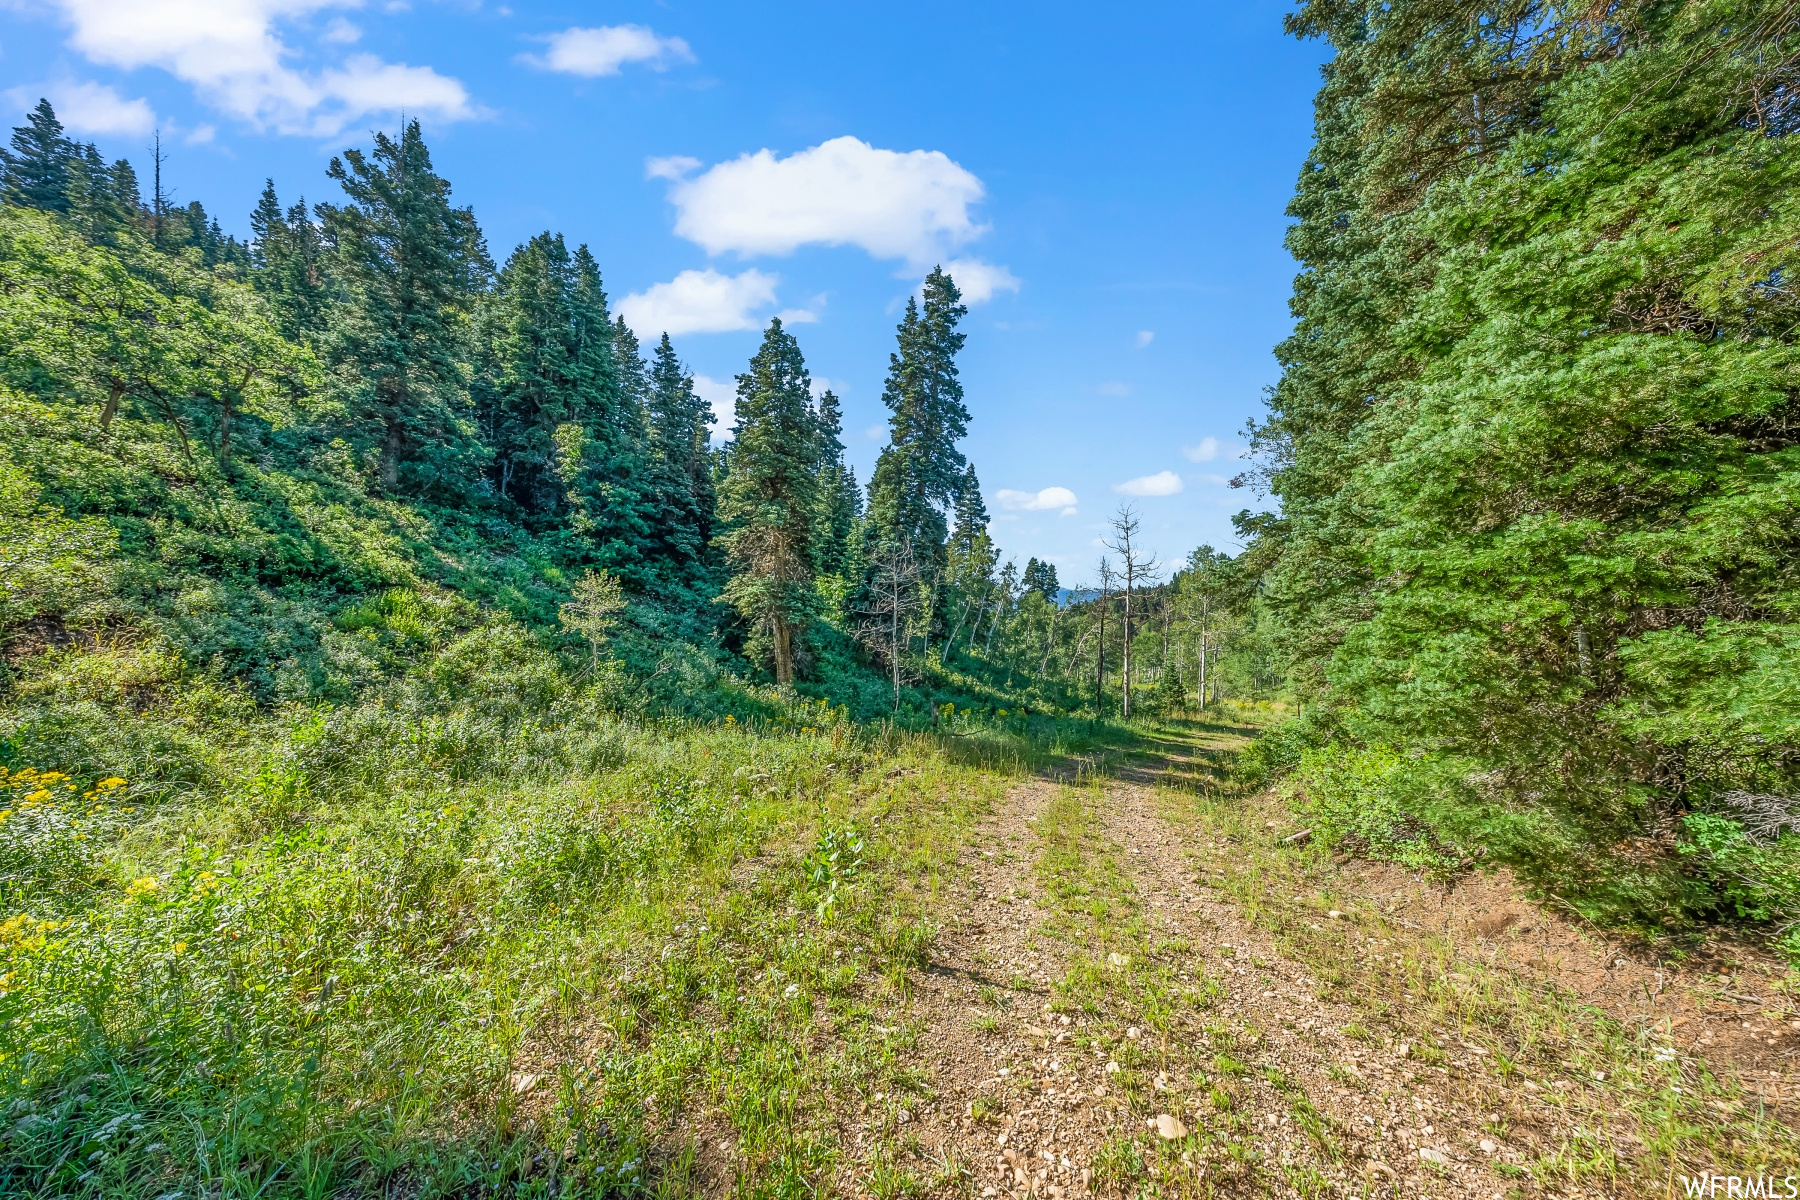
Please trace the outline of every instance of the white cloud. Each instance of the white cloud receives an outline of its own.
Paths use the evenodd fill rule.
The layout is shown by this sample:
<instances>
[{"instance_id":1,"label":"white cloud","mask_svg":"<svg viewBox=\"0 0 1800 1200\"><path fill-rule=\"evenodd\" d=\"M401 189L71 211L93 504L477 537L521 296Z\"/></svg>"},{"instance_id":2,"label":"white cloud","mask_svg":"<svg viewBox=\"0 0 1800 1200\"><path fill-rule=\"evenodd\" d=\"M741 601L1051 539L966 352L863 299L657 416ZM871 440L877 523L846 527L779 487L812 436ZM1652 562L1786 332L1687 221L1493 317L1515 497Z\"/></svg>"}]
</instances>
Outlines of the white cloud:
<instances>
[{"instance_id":1,"label":"white cloud","mask_svg":"<svg viewBox=\"0 0 1800 1200\"><path fill-rule=\"evenodd\" d=\"M864 437L872 442L888 436L890 430L886 424L875 424L864 430Z\"/></svg>"},{"instance_id":2,"label":"white cloud","mask_svg":"<svg viewBox=\"0 0 1800 1200\"><path fill-rule=\"evenodd\" d=\"M389 63L367 54L350 57L338 66L308 72L286 65L299 52L276 32L276 21L307 16L324 9L357 7L356 0L54 0L72 27L70 44L93 62L126 69L159 67L194 87L204 102L258 128L312 136L331 136L367 115L400 110L441 121L465 119L478 115L462 83L428 68ZM340 27L327 25L325 40L342 40Z\"/></svg>"},{"instance_id":3,"label":"white cloud","mask_svg":"<svg viewBox=\"0 0 1800 1200\"><path fill-rule=\"evenodd\" d=\"M1172 471L1165 470L1155 474L1137 478L1114 486L1114 491L1126 495L1142 497L1157 497L1173 495L1182 491L1184 486L1181 477Z\"/></svg>"},{"instance_id":4,"label":"white cloud","mask_svg":"<svg viewBox=\"0 0 1800 1200\"><path fill-rule=\"evenodd\" d=\"M327 43L350 44L360 40L362 33L361 29L342 17L336 17L329 22L324 31L323 38Z\"/></svg>"},{"instance_id":5,"label":"white cloud","mask_svg":"<svg viewBox=\"0 0 1800 1200\"><path fill-rule=\"evenodd\" d=\"M718 444L731 440L733 427L735 423L735 383L717 381L703 375L694 375L693 380L696 394L710 405L713 415L713 429L710 437L711 443Z\"/></svg>"},{"instance_id":6,"label":"white cloud","mask_svg":"<svg viewBox=\"0 0 1800 1200\"><path fill-rule=\"evenodd\" d=\"M702 166L701 160L687 156L678 156L652 157L646 160L645 178L653 179L660 178L672 180L678 180Z\"/></svg>"},{"instance_id":7,"label":"white cloud","mask_svg":"<svg viewBox=\"0 0 1800 1200\"><path fill-rule=\"evenodd\" d=\"M1146 330L1141 330L1136 334L1135 341L1136 347L1140 349L1148 347L1154 339L1155 335L1154 331Z\"/></svg>"},{"instance_id":8,"label":"white cloud","mask_svg":"<svg viewBox=\"0 0 1800 1200\"><path fill-rule=\"evenodd\" d=\"M1035 492L1030 492L1002 489L995 493L996 503L1002 508L1018 511L1034 511L1059 510L1062 516L1076 515L1077 511L1077 496L1067 488L1054 486Z\"/></svg>"},{"instance_id":9,"label":"white cloud","mask_svg":"<svg viewBox=\"0 0 1800 1200\"><path fill-rule=\"evenodd\" d=\"M692 178L676 177L669 194L678 212L674 232L699 244L712 254L785 255L806 244L859 246L877 258L902 259L920 271L984 232L968 211L985 195L981 180L939 151L899 152L876 148L847 135L780 159L768 148L717 165ZM680 160L652 160L666 165Z\"/></svg>"},{"instance_id":10,"label":"white cloud","mask_svg":"<svg viewBox=\"0 0 1800 1200\"><path fill-rule=\"evenodd\" d=\"M49 98L59 119L70 132L80 134L141 134L150 132L156 126L156 116L148 102L141 98L127 100L112 87L89 81L65 80L38 85L25 85L8 90L5 97L13 107L22 111L34 105L39 98Z\"/></svg>"},{"instance_id":11,"label":"white cloud","mask_svg":"<svg viewBox=\"0 0 1800 1200\"><path fill-rule=\"evenodd\" d=\"M973 305L988 301L998 291L1019 291L1022 282L1006 268L972 259L956 259L944 264L944 269L951 274L966 304Z\"/></svg>"},{"instance_id":12,"label":"white cloud","mask_svg":"<svg viewBox=\"0 0 1800 1200\"><path fill-rule=\"evenodd\" d=\"M1130 395L1131 389L1128 384L1118 381L1109 381L1099 384L1096 390L1103 396L1122 398Z\"/></svg>"},{"instance_id":13,"label":"white cloud","mask_svg":"<svg viewBox=\"0 0 1800 1200\"><path fill-rule=\"evenodd\" d=\"M1187 459L1194 462L1206 462L1214 460L1218 456L1220 445L1217 438L1209 436L1202 439L1199 443L1183 447L1182 452Z\"/></svg>"},{"instance_id":14,"label":"white cloud","mask_svg":"<svg viewBox=\"0 0 1800 1200\"><path fill-rule=\"evenodd\" d=\"M751 269L733 277L710 269L683 271L670 282L655 284L641 293L630 294L618 303L618 312L640 338L649 339L666 332L673 336L697 332L718 332L753 329L761 324L754 311L774 304L778 276Z\"/></svg>"},{"instance_id":15,"label":"white cloud","mask_svg":"<svg viewBox=\"0 0 1800 1200\"><path fill-rule=\"evenodd\" d=\"M590 77L617 75L624 64L641 63L654 70L665 70L674 63L693 62L695 58L688 44L680 37L661 37L648 27L632 24L588 28L574 27L537 39L548 43L548 50L541 56L522 55L522 60L543 69Z\"/></svg>"}]
</instances>

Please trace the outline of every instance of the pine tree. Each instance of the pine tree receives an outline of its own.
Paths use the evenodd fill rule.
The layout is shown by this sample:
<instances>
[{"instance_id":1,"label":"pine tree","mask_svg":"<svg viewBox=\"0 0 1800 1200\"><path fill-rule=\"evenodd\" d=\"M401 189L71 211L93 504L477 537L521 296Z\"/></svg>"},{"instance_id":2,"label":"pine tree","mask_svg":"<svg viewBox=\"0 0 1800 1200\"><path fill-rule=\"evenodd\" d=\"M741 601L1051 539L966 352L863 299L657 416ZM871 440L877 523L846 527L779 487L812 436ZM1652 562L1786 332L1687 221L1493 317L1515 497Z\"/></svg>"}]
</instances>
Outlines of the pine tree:
<instances>
[{"instance_id":1,"label":"pine tree","mask_svg":"<svg viewBox=\"0 0 1800 1200\"><path fill-rule=\"evenodd\" d=\"M67 211L72 224L89 241L96 244L112 243L128 222L128 213L118 205L109 169L93 143L73 147L68 163Z\"/></svg>"},{"instance_id":2,"label":"pine tree","mask_svg":"<svg viewBox=\"0 0 1800 1200\"><path fill-rule=\"evenodd\" d=\"M545 232L516 249L503 268L477 319L476 407L493 459L490 470L495 489L533 522L567 522L587 539L598 562L629 571L652 551L646 518L644 436L640 412L623 398L613 351L613 332L597 267L585 247L570 255L562 236Z\"/></svg>"},{"instance_id":3,"label":"pine tree","mask_svg":"<svg viewBox=\"0 0 1800 1200\"><path fill-rule=\"evenodd\" d=\"M354 422L380 449L380 483L389 490L457 490L473 474L478 457L460 363L463 325L492 267L472 211L449 205L449 184L434 172L418 121L408 123L398 140L377 132L372 156L353 149L332 160L327 174L341 184L350 203L317 206L334 249L333 266L349 293L328 340L328 357Z\"/></svg>"},{"instance_id":4,"label":"pine tree","mask_svg":"<svg viewBox=\"0 0 1800 1200\"><path fill-rule=\"evenodd\" d=\"M1043 597L1047 602L1056 603L1060 590L1055 565L1030 557L1021 579L1022 588L1028 593L1035 593Z\"/></svg>"},{"instance_id":5,"label":"pine tree","mask_svg":"<svg viewBox=\"0 0 1800 1200\"><path fill-rule=\"evenodd\" d=\"M79 152L64 135L64 129L47 99L41 99L22 125L13 129L10 150L0 149L0 163L4 168L4 198L7 203L56 212L67 212L69 207L70 165Z\"/></svg>"},{"instance_id":6,"label":"pine tree","mask_svg":"<svg viewBox=\"0 0 1800 1200\"><path fill-rule=\"evenodd\" d=\"M814 537L817 508L818 429L810 394L810 381L799 346L777 318L772 321L747 373L737 376L737 418L727 474L719 492L719 513L728 530L722 539L733 573L722 597L734 606L749 628L746 649L752 658L770 662L777 684L790 684L805 660L804 631L820 606L813 580L816 572Z\"/></svg>"},{"instance_id":7,"label":"pine tree","mask_svg":"<svg viewBox=\"0 0 1800 1200\"><path fill-rule=\"evenodd\" d=\"M990 518L985 506L975 468L969 464L959 482L955 503L951 550L953 554L959 551L965 554L972 553L976 537L988 529Z\"/></svg>"},{"instance_id":8,"label":"pine tree","mask_svg":"<svg viewBox=\"0 0 1800 1200\"><path fill-rule=\"evenodd\" d=\"M284 213L271 180L267 182L251 218L253 239L248 248L251 265L251 280L276 312L286 335L295 340L309 340L325 330L330 294L325 272L325 248L319 230L310 217L304 197Z\"/></svg>"},{"instance_id":9,"label":"pine tree","mask_svg":"<svg viewBox=\"0 0 1800 1200\"><path fill-rule=\"evenodd\" d=\"M122 158L114 161L108 171L114 206L129 224L141 224L144 216L144 205L140 192L139 180L131 163L126 159Z\"/></svg>"},{"instance_id":10,"label":"pine tree","mask_svg":"<svg viewBox=\"0 0 1800 1200\"><path fill-rule=\"evenodd\" d=\"M882 399L891 411L889 445L882 452L871 480L869 506L872 535L877 541L908 540L922 564L942 564L946 534L944 511L956 501L966 463L956 444L966 434L969 417L955 360L967 337L956 329L966 312L953 279L941 267L933 270L923 284L923 305L910 299L897 333L898 347L892 356Z\"/></svg>"},{"instance_id":11,"label":"pine tree","mask_svg":"<svg viewBox=\"0 0 1800 1200\"><path fill-rule=\"evenodd\" d=\"M826 390L818 399L816 418L819 434L817 557L820 571L824 575L843 576L851 555L853 531L860 516L861 498L854 472L845 461L841 437L842 421L839 400L832 391Z\"/></svg>"},{"instance_id":12,"label":"pine tree","mask_svg":"<svg viewBox=\"0 0 1800 1200\"><path fill-rule=\"evenodd\" d=\"M620 381L621 393L626 403L643 410L646 405L650 386L647 366L642 355L640 343L635 334L620 315L613 323L610 334Z\"/></svg>"},{"instance_id":13,"label":"pine tree","mask_svg":"<svg viewBox=\"0 0 1800 1200\"><path fill-rule=\"evenodd\" d=\"M703 573L706 549L713 530L715 499L708 453L707 405L694 390L692 376L680 361L666 332L656 347L648 376L646 398L649 455L653 474L654 526L661 556L688 582L697 581Z\"/></svg>"}]
</instances>

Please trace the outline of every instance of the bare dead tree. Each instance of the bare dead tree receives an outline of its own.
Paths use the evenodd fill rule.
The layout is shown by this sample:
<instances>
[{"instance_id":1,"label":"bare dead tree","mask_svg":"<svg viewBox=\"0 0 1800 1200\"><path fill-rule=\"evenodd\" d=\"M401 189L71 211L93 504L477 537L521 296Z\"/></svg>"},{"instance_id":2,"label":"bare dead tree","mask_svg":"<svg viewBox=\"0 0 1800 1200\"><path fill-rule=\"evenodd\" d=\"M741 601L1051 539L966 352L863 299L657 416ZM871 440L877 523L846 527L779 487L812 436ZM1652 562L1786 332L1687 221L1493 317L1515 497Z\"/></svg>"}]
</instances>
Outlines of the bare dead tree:
<instances>
[{"instance_id":1,"label":"bare dead tree","mask_svg":"<svg viewBox=\"0 0 1800 1200\"><path fill-rule=\"evenodd\" d=\"M1116 579L1114 571L1108 558L1103 556L1098 564L1099 592L1095 605L1098 627L1096 673L1096 713L1103 716L1104 700L1105 625L1109 596Z\"/></svg>"},{"instance_id":2,"label":"bare dead tree","mask_svg":"<svg viewBox=\"0 0 1800 1200\"><path fill-rule=\"evenodd\" d=\"M1114 539L1104 544L1119 556L1123 586L1122 716L1129 718L1131 710L1132 662L1132 601L1135 587L1153 580L1161 565L1153 554L1146 553L1138 543L1141 521L1135 509L1124 503L1111 521Z\"/></svg>"},{"instance_id":3,"label":"bare dead tree","mask_svg":"<svg viewBox=\"0 0 1800 1200\"><path fill-rule=\"evenodd\" d=\"M920 586L921 570L908 540L885 546L874 556L867 601L859 610L858 639L879 659L885 661L892 681L894 710L898 709L903 678L906 674L905 652L912 639L912 620L921 607Z\"/></svg>"}]
</instances>

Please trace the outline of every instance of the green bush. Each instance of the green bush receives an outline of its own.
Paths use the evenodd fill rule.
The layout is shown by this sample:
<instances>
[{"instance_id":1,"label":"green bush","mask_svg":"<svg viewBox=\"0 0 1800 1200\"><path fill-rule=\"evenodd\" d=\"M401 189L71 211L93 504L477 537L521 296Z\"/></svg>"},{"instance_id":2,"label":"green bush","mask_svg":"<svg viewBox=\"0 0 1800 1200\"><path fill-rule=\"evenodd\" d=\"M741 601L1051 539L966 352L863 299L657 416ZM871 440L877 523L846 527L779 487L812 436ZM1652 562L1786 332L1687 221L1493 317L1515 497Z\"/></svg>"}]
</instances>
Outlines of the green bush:
<instances>
[{"instance_id":1,"label":"green bush","mask_svg":"<svg viewBox=\"0 0 1800 1200\"><path fill-rule=\"evenodd\" d=\"M1785 831L1772 840L1753 839L1739 822L1720 815L1698 813L1685 816L1679 848L1702 877L1712 884L1730 915L1771 928L1773 945L1800 967L1800 834Z\"/></svg>"}]
</instances>

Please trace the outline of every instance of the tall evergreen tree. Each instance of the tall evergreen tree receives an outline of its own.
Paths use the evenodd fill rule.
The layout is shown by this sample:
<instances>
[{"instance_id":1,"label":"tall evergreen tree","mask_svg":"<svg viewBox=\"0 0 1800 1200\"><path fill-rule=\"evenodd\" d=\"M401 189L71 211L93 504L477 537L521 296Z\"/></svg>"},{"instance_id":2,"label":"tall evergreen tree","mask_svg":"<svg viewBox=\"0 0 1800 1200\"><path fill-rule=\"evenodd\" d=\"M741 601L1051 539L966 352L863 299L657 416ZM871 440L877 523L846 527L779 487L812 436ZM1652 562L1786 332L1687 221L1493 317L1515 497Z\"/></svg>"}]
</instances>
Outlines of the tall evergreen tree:
<instances>
[{"instance_id":1,"label":"tall evergreen tree","mask_svg":"<svg viewBox=\"0 0 1800 1200\"><path fill-rule=\"evenodd\" d=\"M1281 515L1244 521L1312 729L1403 751L1393 769L1415 779L1386 795L1434 796L1425 814L1563 890L1580 859L1592 908L1654 921L1691 900L1688 882L1704 867L1732 893L1752 860L1723 797L1791 796L1800 785L1800 729L1792 719L1800 662L1795 543L1800 313L1790 283L1800 242L1794 73L1800 58L1800 21L1792 10L1748 0L1598 6L1500 2L1311 0L1292 19L1295 32L1329 37L1336 51L1317 102L1317 138L1294 201L1295 333L1279 350L1284 373L1256 439ZM1647 865L1641 853L1681 837L1684 862Z\"/></svg>"},{"instance_id":2,"label":"tall evergreen tree","mask_svg":"<svg viewBox=\"0 0 1800 1200\"><path fill-rule=\"evenodd\" d=\"M951 553L960 551L966 554L972 552L976 538L987 530L990 521L974 466L969 463L959 481L955 502Z\"/></svg>"},{"instance_id":3,"label":"tall evergreen tree","mask_svg":"<svg viewBox=\"0 0 1800 1200\"><path fill-rule=\"evenodd\" d=\"M817 541L819 570L825 575L843 576L852 554L852 540L856 524L861 514L861 495L853 470L845 461L841 437L842 421L839 399L827 389L817 400L817 421L819 442L818 493L819 500Z\"/></svg>"},{"instance_id":4,"label":"tall evergreen tree","mask_svg":"<svg viewBox=\"0 0 1800 1200\"><path fill-rule=\"evenodd\" d=\"M67 212L69 207L70 165L79 152L64 135L64 128L47 99L40 99L24 125L13 128L9 149L0 149L0 166L4 166L4 196L7 203L56 212Z\"/></svg>"},{"instance_id":5,"label":"tall evergreen tree","mask_svg":"<svg viewBox=\"0 0 1800 1200\"><path fill-rule=\"evenodd\" d=\"M1030 557L1021 578L1021 584L1025 592L1038 594L1048 602L1055 603L1061 590L1054 564Z\"/></svg>"},{"instance_id":6,"label":"tall evergreen tree","mask_svg":"<svg viewBox=\"0 0 1800 1200\"><path fill-rule=\"evenodd\" d=\"M92 143L74 147L68 162L68 180L65 192L69 219L88 241L98 244L112 243L134 214L119 205L110 170Z\"/></svg>"},{"instance_id":7,"label":"tall evergreen tree","mask_svg":"<svg viewBox=\"0 0 1800 1200\"><path fill-rule=\"evenodd\" d=\"M627 403L643 411L646 407L650 385L647 365L642 354L640 342L621 316L614 320L610 333L622 396Z\"/></svg>"},{"instance_id":8,"label":"tall evergreen tree","mask_svg":"<svg viewBox=\"0 0 1800 1200\"><path fill-rule=\"evenodd\" d=\"M662 555L690 582L700 578L714 520L715 498L708 452L707 405L694 389L693 378L680 361L666 332L656 347L647 380L646 408L655 508L653 524Z\"/></svg>"},{"instance_id":9,"label":"tall evergreen tree","mask_svg":"<svg viewBox=\"0 0 1800 1200\"><path fill-rule=\"evenodd\" d=\"M728 529L721 540L733 572L722 597L735 607L750 630L745 647L751 658L769 663L778 684L790 684L805 660L804 630L819 608L814 541L818 498L818 428L810 393L810 381L799 345L775 318L747 372L737 377L736 422L729 469L719 492L719 514Z\"/></svg>"},{"instance_id":10,"label":"tall evergreen tree","mask_svg":"<svg viewBox=\"0 0 1800 1200\"><path fill-rule=\"evenodd\" d=\"M602 565L628 570L649 552L645 489L644 433L640 412L624 399L613 354L613 331L597 266L584 246L571 255L562 237L545 232L518 247L502 269L478 319L476 406L493 458L490 471L496 491L535 521L567 521L590 541Z\"/></svg>"},{"instance_id":11,"label":"tall evergreen tree","mask_svg":"<svg viewBox=\"0 0 1800 1200\"><path fill-rule=\"evenodd\" d=\"M325 246L319 230L310 216L304 197L284 213L272 181L268 180L251 218L252 240L249 249L253 286L267 298L288 337L303 341L324 331L330 295L325 269Z\"/></svg>"},{"instance_id":12,"label":"tall evergreen tree","mask_svg":"<svg viewBox=\"0 0 1800 1200\"><path fill-rule=\"evenodd\" d=\"M472 476L479 458L460 364L467 318L492 266L472 210L449 205L450 184L435 173L417 119L408 123L397 140L377 132L372 156L353 149L331 161L327 174L342 185L349 203L317 206L333 249L333 266L349 294L327 341L328 357L356 427L380 449L380 480L387 490L456 489Z\"/></svg>"},{"instance_id":13,"label":"tall evergreen tree","mask_svg":"<svg viewBox=\"0 0 1800 1200\"><path fill-rule=\"evenodd\" d=\"M907 540L923 564L942 564L946 537L945 510L955 503L966 463L956 444L966 434L969 417L955 359L967 336L956 328L966 311L952 277L939 266L923 282L923 305L910 299L900 325L882 398L890 410L890 442L879 458L870 484L869 517L876 541Z\"/></svg>"}]
</instances>

